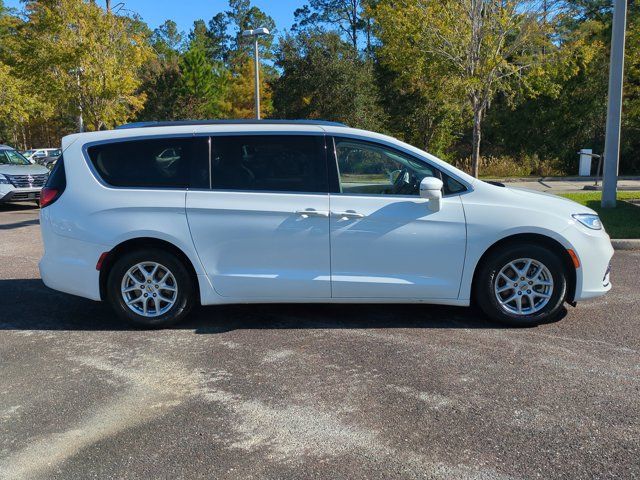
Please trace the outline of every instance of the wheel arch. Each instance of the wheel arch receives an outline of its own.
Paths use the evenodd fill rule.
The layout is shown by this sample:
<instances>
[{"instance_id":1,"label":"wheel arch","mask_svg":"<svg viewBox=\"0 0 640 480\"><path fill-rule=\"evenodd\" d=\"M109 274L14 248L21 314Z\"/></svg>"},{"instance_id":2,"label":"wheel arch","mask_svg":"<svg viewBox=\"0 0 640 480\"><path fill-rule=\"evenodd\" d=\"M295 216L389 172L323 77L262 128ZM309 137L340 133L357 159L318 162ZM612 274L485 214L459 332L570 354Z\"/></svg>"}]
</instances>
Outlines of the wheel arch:
<instances>
[{"instance_id":1,"label":"wheel arch","mask_svg":"<svg viewBox=\"0 0 640 480\"><path fill-rule=\"evenodd\" d=\"M115 246L108 252L101 265L99 278L100 298L104 300L106 297L106 284L111 269L119 257L125 253L138 249L149 248L158 248L166 251L176 256L185 266L189 272L196 293L195 297L200 301L200 288L196 271L192 262L186 253L174 244L168 241L151 237L137 237L122 242Z\"/></svg>"},{"instance_id":2,"label":"wheel arch","mask_svg":"<svg viewBox=\"0 0 640 480\"><path fill-rule=\"evenodd\" d=\"M533 243L546 246L550 250L556 253L561 260L567 275L567 302L573 302L575 298L577 280L577 276L573 261L566 248L557 240L551 237L537 233L520 233L507 236L497 241L485 250L475 266L472 281L470 302L475 303L475 292L477 285L477 277L482 266L489 256L495 251L510 245L526 243Z\"/></svg>"}]
</instances>

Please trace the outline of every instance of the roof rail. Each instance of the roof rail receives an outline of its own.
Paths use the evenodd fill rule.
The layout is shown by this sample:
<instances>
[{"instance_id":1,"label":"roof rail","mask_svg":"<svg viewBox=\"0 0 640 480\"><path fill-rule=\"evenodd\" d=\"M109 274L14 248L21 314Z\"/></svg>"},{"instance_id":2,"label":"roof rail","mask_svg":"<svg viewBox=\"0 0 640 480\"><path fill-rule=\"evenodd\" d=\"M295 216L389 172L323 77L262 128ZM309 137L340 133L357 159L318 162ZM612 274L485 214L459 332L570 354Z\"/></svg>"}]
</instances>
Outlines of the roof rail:
<instances>
[{"instance_id":1,"label":"roof rail","mask_svg":"<svg viewBox=\"0 0 640 480\"><path fill-rule=\"evenodd\" d=\"M189 120L167 121L152 121L136 122L124 124L114 127L117 129L143 128L154 127L175 126L222 125L247 125L268 124L285 125L287 124L302 125L335 126L344 127L348 126L342 123L320 120L275 120L269 119L265 120L249 119L225 119L223 120Z\"/></svg>"}]
</instances>

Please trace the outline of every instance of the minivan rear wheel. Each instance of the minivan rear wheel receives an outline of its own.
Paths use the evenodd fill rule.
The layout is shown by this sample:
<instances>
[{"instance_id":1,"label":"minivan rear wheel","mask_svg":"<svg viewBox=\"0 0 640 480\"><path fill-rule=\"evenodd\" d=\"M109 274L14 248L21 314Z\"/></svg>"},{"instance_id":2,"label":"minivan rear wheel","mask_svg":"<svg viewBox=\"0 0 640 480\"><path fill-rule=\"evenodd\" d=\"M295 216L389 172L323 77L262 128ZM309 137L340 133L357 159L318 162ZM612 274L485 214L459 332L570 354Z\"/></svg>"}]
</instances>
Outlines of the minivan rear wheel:
<instances>
[{"instance_id":1,"label":"minivan rear wheel","mask_svg":"<svg viewBox=\"0 0 640 480\"><path fill-rule=\"evenodd\" d=\"M487 316L502 323L517 326L532 326L556 320L564 309L563 305L567 290L566 274L561 260L555 252L535 244L514 244L492 252L481 266L476 280L475 297L477 303Z\"/></svg>"},{"instance_id":2,"label":"minivan rear wheel","mask_svg":"<svg viewBox=\"0 0 640 480\"><path fill-rule=\"evenodd\" d=\"M151 248L130 252L117 259L110 270L107 280L107 300L118 315L125 320L136 325L151 328L165 327L179 322L189 313L194 303L194 287L190 274L182 262L173 255L161 249Z\"/></svg>"}]
</instances>

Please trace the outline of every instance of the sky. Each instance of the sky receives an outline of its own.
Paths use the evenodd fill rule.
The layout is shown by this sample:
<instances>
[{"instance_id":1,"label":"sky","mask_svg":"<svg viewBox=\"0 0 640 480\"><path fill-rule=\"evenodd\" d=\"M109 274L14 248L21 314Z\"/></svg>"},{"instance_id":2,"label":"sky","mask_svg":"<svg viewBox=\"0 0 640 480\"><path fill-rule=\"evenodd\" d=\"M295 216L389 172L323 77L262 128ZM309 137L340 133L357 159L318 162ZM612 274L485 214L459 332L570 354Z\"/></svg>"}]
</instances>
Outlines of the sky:
<instances>
[{"instance_id":1,"label":"sky","mask_svg":"<svg viewBox=\"0 0 640 480\"><path fill-rule=\"evenodd\" d=\"M174 20L178 25L180 30L186 33L190 30L195 20L202 19L207 22L217 13L228 9L228 0L124 0L124 7L139 14L152 29L158 26L168 19ZM293 11L305 3L305 0L253 0L251 4L258 7L274 19L279 33L289 28L293 23ZM5 0L5 6L15 8L21 8L21 0ZM112 0L113 5L118 4L120 0ZM104 0L97 0L99 4L104 4Z\"/></svg>"}]
</instances>

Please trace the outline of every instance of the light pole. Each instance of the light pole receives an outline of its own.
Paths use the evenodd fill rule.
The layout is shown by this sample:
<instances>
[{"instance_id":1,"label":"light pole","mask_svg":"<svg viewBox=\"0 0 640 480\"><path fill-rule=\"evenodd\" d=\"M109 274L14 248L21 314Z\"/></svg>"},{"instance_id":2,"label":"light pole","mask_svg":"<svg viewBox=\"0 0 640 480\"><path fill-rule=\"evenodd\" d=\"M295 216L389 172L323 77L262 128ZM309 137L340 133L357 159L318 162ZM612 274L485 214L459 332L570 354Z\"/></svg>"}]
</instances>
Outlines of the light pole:
<instances>
[{"instance_id":1,"label":"light pole","mask_svg":"<svg viewBox=\"0 0 640 480\"><path fill-rule=\"evenodd\" d=\"M609 77L608 100L604 161L603 188L601 206L605 208L612 208L616 206L616 197L619 156L621 120L624 59L627 0L615 0L613 16L613 21Z\"/></svg>"},{"instance_id":2,"label":"light pole","mask_svg":"<svg viewBox=\"0 0 640 480\"><path fill-rule=\"evenodd\" d=\"M260 94L259 71L259 59L258 38L263 35L269 35L269 30L263 27L256 29L242 31L242 37L253 38L254 42L254 52L255 74L255 118L260 120Z\"/></svg>"},{"instance_id":3,"label":"light pole","mask_svg":"<svg viewBox=\"0 0 640 480\"><path fill-rule=\"evenodd\" d=\"M80 133L84 132L83 109L82 97L81 84L81 74L84 73L84 69L82 67L78 67L71 70L70 71L71 74L76 76L77 83L78 89L78 118L77 120L78 130Z\"/></svg>"}]
</instances>

